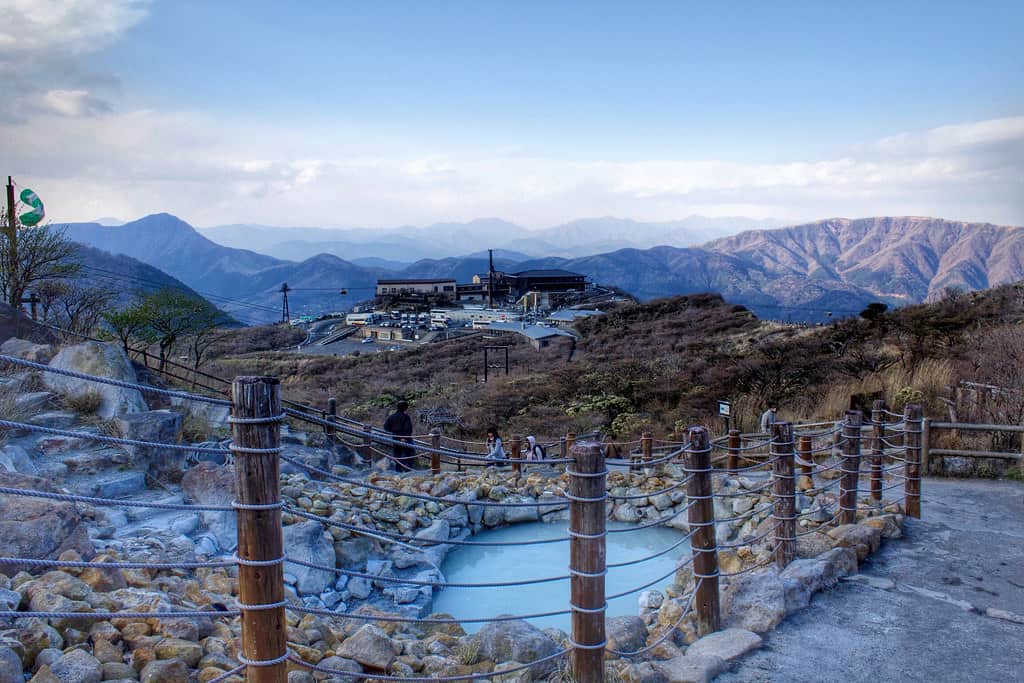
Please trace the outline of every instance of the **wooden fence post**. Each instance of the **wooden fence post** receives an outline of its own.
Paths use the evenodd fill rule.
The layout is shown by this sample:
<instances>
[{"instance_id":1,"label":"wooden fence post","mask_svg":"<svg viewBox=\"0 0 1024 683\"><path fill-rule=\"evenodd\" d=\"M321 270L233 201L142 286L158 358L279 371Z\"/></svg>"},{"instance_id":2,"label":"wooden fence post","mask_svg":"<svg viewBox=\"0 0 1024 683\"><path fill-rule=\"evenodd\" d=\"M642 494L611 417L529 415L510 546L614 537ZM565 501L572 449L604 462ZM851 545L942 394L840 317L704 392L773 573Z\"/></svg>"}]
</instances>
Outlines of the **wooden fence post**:
<instances>
[{"instance_id":1,"label":"wooden fence post","mask_svg":"<svg viewBox=\"0 0 1024 683\"><path fill-rule=\"evenodd\" d=\"M568 457L567 439L565 436L561 436L559 440L559 459L567 459Z\"/></svg>"},{"instance_id":2,"label":"wooden fence post","mask_svg":"<svg viewBox=\"0 0 1024 683\"><path fill-rule=\"evenodd\" d=\"M333 397L329 397L327 404L327 408L325 418L329 422L333 423L337 415L337 400ZM336 429L333 425L324 425L324 433L332 440L336 433Z\"/></svg>"},{"instance_id":3,"label":"wooden fence post","mask_svg":"<svg viewBox=\"0 0 1024 683\"><path fill-rule=\"evenodd\" d=\"M576 683L600 683L604 682L605 634L606 515L605 510L607 469L602 445L595 443L583 443L573 446L571 452L573 461L569 470L570 508L569 534L571 538L569 568L571 592L570 601L572 650L570 656L571 672Z\"/></svg>"},{"instance_id":4,"label":"wooden fence post","mask_svg":"<svg viewBox=\"0 0 1024 683\"><path fill-rule=\"evenodd\" d=\"M431 446L433 450L431 453L431 468L432 474L439 474L441 471L441 459L439 450L441 446L441 429L436 427L430 431L431 439Z\"/></svg>"},{"instance_id":5,"label":"wooden fence post","mask_svg":"<svg viewBox=\"0 0 1024 683\"><path fill-rule=\"evenodd\" d=\"M363 443L361 447L361 455L366 462L372 466L374 461L373 454L372 427L368 425L364 425L363 439Z\"/></svg>"},{"instance_id":6,"label":"wooden fence post","mask_svg":"<svg viewBox=\"0 0 1024 683\"><path fill-rule=\"evenodd\" d=\"M650 462L653 458L653 436L651 432L643 432L641 438L641 463L644 468L648 467Z\"/></svg>"},{"instance_id":7,"label":"wooden fence post","mask_svg":"<svg viewBox=\"0 0 1024 683\"><path fill-rule=\"evenodd\" d=\"M872 407L871 417L872 425L872 439L870 469L870 484L872 500L882 501L883 475L883 447L885 412L885 400L874 400Z\"/></svg>"},{"instance_id":8,"label":"wooden fence post","mask_svg":"<svg viewBox=\"0 0 1024 683\"><path fill-rule=\"evenodd\" d=\"M513 434L509 442L510 449L509 458L512 463L514 473L517 475L521 474L521 454L522 440L521 436L517 434Z\"/></svg>"},{"instance_id":9,"label":"wooden fence post","mask_svg":"<svg viewBox=\"0 0 1024 683\"><path fill-rule=\"evenodd\" d=\"M704 427L692 427L689 431L689 445L685 458L686 471L690 479L687 485L688 519L690 528L695 530L691 542L696 592L694 602L697 613L697 629L699 637L720 629L718 562L712 488L710 443L707 431Z\"/></svg>"},{"instance_id":10,"label":"wooden fence post","mask_svg":"<svg viewBox=\"0 0 1024 683\"><path fill-rule=\"evenodd\" d=\"M811 485L813 488L814 459L813 456L813 438L809 435L800 435L798 445L797 454L801 461L801 474L811 479Z\"/></svg>"},{"instance_id":11,"label":"wooden fence post","mask_svg":"<svg viewBox=\"0 0 1024 683\"><path fill-rule=\"evenodd\" d=\"M840 525L856 523L858 489L860 469L861 435L861 428L862 416L860 411L850 410L846 412L843 433L841 469L842 473L839 504L840 510L840 516L838 521Z\"/></svg>"},{"instance_id":12,"label":"wooden fence post","mask_svg":"<svg viewBox=\"0 0 1024 683\"><path fill-rule=\"evenodd\" d=\"M771 434L770 457L772 461L772 479L773 517L776 523L774 535L776 540L775 561L780 570L784 568L795 558L796 530L796 497L794 455L794 438L793 425L788 422L776 422L771 425Z\"/></svg>"},{"instance_id":13,"label":"wooden fence post","mask_svg":"<svg viewBox=\"0 0 1024 683\"><path fill-rule=\"evenodd\" d=\"M248 665L245 672L247 683L287 683L287 661L281 659L287 652L283 568L283 538L280 502L280 418L282 411L278 379L265 377L237 377L232 384L232 427L237 515L238 601L241 608L242 655L250 662L282 661L266 665ZM277 603L278 607L262 608Z\"/></svg>"},{"instance_id":14,"label":"wooden fence post","mask_svg":"<svg viewBox=\"0 0 1024 683\"><path fill-rule=\"evenodd\" d=\"M576 433L572 432L568 432L565 438L566 442L566 457L569 457L576 442Z\"/></svg>"},{"instance_id":15,"label":"wooden fence post","mask_svg":"<svg viewBox=\"0 0 1024 683\"><path fill-rule=\"evenodd\" d=\"M909 517L920 518L921 514L920 504L921 476L922 412L921 405L906 405L904 413L905 452L904 474L905 482L905 512Z\"/></svg>"},{"instance_id":16,"label":"wooden fence post","mask_svg":"<svg viewBox=\"0 0 1024 683\"><path fill-rule=\"evenodd\" d=\"M738 466L741 443L740 431L737 429L731 429L728 433L728 445L727 468L730 474L736 474Z\"/></svg>"}]
</instances>

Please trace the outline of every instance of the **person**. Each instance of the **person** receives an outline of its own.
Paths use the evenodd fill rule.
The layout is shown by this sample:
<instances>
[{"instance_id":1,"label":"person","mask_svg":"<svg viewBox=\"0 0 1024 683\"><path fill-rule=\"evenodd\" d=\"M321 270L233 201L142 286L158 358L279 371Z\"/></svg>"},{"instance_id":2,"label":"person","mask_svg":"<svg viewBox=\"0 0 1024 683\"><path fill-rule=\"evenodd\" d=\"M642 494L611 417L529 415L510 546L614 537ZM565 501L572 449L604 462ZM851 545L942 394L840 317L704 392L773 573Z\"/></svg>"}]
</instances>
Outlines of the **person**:
<instances>
[{"instance_id":1,"label":"person","mask_svg":"<svg viewBox=\"0 0 1024 683\"><path fill-rule=\"evenodd\" d=\"M545 452L543 446L537 444L535 437L531 435L527 436L528 448L526 459L529 461L539 461L545 459Z\"/></svg>"},{"instance_id":2,"label":"person","mask_svg":"<svg viewBox=\"0 0 1024 683\"><path fill-rule=\"evenodd\" d=\"M504 463L506 459L506 454L503 447L502 441L499 435L496 427L492 426L487 429L487 444L488 454L487 452L488 467L500 465Z\"/></svg>"},{"instance_id":3,"label":"person","mask_svg":"<svg viewBox=\"0 0 1024 683\"><path fill-rule=\"evenodd\" d=\"M760 432L769 432L772 424L774 424L777 420L777 408L773 402L766 411L762 414L760 421Z\"/></svg>"},{"instance_id":4,"label":"person","mask_svg":"<svg viewBox=\"0 0 1024 683\"><path fill-rule=\"evenodd\" d=\"M407 412L409 404L405 401L399 401L396 406L396 411L386 419L383 428L399 441L404 443L393 443L394 468L398 471L409 471L413 470L412 461L416 455L413 447L403 444L411 444L411 438L401 438L405 437L411 437L413 433L412 421Z\"/></svg>"}]
</instances>

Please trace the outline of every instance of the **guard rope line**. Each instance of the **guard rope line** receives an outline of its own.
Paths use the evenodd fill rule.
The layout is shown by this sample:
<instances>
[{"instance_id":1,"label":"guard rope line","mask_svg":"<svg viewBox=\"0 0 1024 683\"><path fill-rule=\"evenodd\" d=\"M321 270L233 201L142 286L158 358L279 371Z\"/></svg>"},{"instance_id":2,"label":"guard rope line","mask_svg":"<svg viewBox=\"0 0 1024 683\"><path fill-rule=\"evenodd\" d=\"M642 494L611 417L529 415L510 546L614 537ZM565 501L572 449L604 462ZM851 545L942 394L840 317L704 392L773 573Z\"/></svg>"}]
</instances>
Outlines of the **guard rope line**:
<instances>
[{"instance_id":1,"label":"guard rope line","mask_svg":"<svg viewBox=\"0 0 1024 683\"><path fill-rule=\"evenodd\" d=\"M377 615L338 612L333 610L294 605L287 608L292 611L305 614L366 621L377 621L401 623L448 624L475 623L494 623L541 618L566 615L572 613L570 609L546 612L515 615L508 614L487 618L478 617L457 619L453 617L448 619L434 618L420 618L389 614Z\"/></svg>"},{"instance_id":2,"label":"guard rope line","mask_svg":"<svg viewBox=\"0 0 1024 683\"><path fill-rule=\"evenodd\" d=\"M72 438L76 438L114 445L134 446L182 451L193 453L215 453L224 454L228 452L228 448L220 447L208 447L166 443L107 436L83 431L61 429L0 419L0 428L16 430L22 430Z\"/></svg>"},{"instance_id":3,"label":"guard rope line","mask_svg":"<svg viewBox=\"0 0 1024 683\"><path fill-rule=\"evenodd\" d=\"M460 681L494 679L507 674L514 674L565 656L571 650L564 648L556 652L531 662L497 672L472 673L452 676L401 677L382 674L362 673L355 673L351 671L332 668L310 663L294 655L290 659L294 664L308 670L333 676L399 683L430 683L436 681L443 683L455 683Z\"/></svg>"},{"instance_id":4,"label":"guard rope line","mask_svg":"<svg viewBox=\"0 0 1024 683\"><path fill-rule=\"evenodd\" d=\"M51 611L28 611L24 612L5 610L0 612L0 618L30 618L53 619L80 619L99 620L122 619L147 619L154 618L163 619L197 617L224 618L240 616L241 612L237 610L203 610L179 611L127 612L85 612Z\"/></svg>"},{"instance_id":5,"label":"guard rope line","mask_svg":"<svg viewBox=\"0 0 1024 683\"><path fill-rule=\"evenodd\" d=\"M570 574L533 579L527 579L515 581L479 583L465 583L441 581L429 581L373 574L312 563L292 558L286 557L285 562L323 571L327 571L346 576L390 583L443 588L489 588L519 586L553 582L571 579Z\"/></svg>"},{"instance_id":6,"label":"guard rope line","mask_svg":"<svg viewBox=\"0 0 1024 683\"><path fill-rule=\"evenodd\" d=\"M168 390L132 382L111 379L75 371L56 368L51 366L26 360L3 354L0 354L0 362L4 362L14 365L25 367L40 371L118 387L138 390L144 392L217 405L231 406L231 402L227 400L209 397L182 391Z\"/></svg>"},{"instance_id":7,"label":"guard rope line","mask_svg":"<svg viewBox=\"0 0 1024 683\"><path fill-rule=\"evenodd\" d=\"M169 569L225 568L235 566L236 561L210 561L169 563L155 562L129 562L107 561L99 562L35 559L11 557L0 557L0 565L21 565L43 567L91 568L102 569Z\"/></svg>"},{"instance_id":8,"label":"guard rope line","mask_svg":"<svg viewBox=\"0 0 1024 683\"><path fill-rule=\"evenodd\" d=\"M662 556L674 550L684 543L690 541L697 530L693 530L684 535L681 539L675 542L668 547L656 553L640 558L632 560L615 563L606 563L606 568L611 569L624 567L643 563Z\"/></svg>"},{"instance_id":9,"label":"guard rope line","mask_svg":"<svg viewBox=\"0 0 1024 683\"><path fill-rule=\"evenodd\" d=\"M197 511L230 512L235 510L230 506L220 506L174 503L145 502L59 493L36 491L7 487L0 487L0 494L42 498L67 502L79 502L91 504L172 510Z\"/></svg>"},{"instance_id":10,"label":"guard rope line","mask_svg":"<svg viewBox=\"0 0 1024 683\"><path fill-rule=\"evenodd\" d=\"M687 602L676 622L657 639L652 643L636 651L624 651L611 648L607 648L607 651L613 655L624 658L629 658L643 655L653 650L661 645L672 636L689 614L696 595L699 589L703 584L704 579L700 578L695 584L694 590L690 592Z\"/></svg>"},{"instance_id":11,"label":"guard rope line","mask_svg":"<svg viewBox=\"0 0 1024 683\"><path fill-rule=\"evenodd\" d=\"M693 475L690 475L673 485L662 489L646 493L616 495L609 493L607 498L614 500L634 500L652 497L668 493L688 484L691 480Z\"/></svg>"}]
</instances>

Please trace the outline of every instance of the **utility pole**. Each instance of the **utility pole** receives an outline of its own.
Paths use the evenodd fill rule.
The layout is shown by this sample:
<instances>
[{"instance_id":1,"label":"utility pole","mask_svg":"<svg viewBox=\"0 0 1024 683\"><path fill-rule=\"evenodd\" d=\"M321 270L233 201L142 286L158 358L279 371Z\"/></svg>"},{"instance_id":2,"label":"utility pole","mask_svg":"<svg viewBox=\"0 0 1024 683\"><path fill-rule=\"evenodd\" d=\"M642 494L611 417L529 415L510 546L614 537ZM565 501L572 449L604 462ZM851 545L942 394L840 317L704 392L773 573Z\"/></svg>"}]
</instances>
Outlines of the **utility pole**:
<instances>
[{"instance_id":1,"label":"utility pole","mask_svg":"<svg viewBox=\"0 0 1024 683\"><path fill-rule=\"evenodd\" d=\"M7 275L9 303L15 310L20 310L20 301L15 299L15 281L18 275L17 231L15 198L13 180L9 175L7 187L7 223L6 230L8 238L8 271Z\"/></svg>"},{"instance_id":2,"label":"utility pole","mask_svg":"<svg viewBox=\"0 0 1024 683\"><path fill-rule=\"evenodd\" d=\"M493 309L494 278L495 276L493 260L493 250L488 248L489 258L488 287L488 308ZM9 196L13 196L13 188L9 188Z\"/></svg>"},{"instance_id":3,"label":"utility pole","mask_svg":"<svg viewBox=\"0 0 1024 683\"><path fill-rule=\"evenodd\" d=\"M283 294L282 307L282 318L281 322L286 323L290 321L290 315L288 297L288 293L290 289L286 283L283 283L281 288L279 291Z\"/></svg>"}]
</instances>

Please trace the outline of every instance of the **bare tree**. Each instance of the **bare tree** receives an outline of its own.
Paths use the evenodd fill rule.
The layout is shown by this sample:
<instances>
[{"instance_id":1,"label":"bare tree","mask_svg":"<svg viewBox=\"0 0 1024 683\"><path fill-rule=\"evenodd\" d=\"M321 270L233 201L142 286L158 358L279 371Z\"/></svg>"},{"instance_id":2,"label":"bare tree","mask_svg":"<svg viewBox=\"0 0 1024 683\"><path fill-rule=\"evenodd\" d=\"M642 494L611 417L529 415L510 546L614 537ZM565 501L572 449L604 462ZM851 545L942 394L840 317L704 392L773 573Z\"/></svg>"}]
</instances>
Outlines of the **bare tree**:
<instances>
[{"instance_id":1,"label":"bare tree","mask_svg":"<svg viewBox=\"0 0 1024 683\"><path fill-rule=\"evenodd\" d=\"M100 286L83 286L74 284L64 286L64 292L56 297L56 305L58 324L73 335L86 336L93 332L102 319L104 314L116 297L116 293L108 288Z\"/></svg>"},{"instance_id":2,"label":"bare tree","mask_svg":"<svg viewBox=\"0 0 1024 683\"><path fill-rule=\"evenodd\" d=\"M16 309L20 309L22 300L26 292L37 283L74 277L80 267L74 260L78 250L77 245L66 237L64 231L51 225L30 227L17 223L16 225L17 245L17 263L11 263L9 238L5 233L0 241L0 292L6 302ZM6 223L6 215L1 219Z\"/></svg>"}]
</instances>

